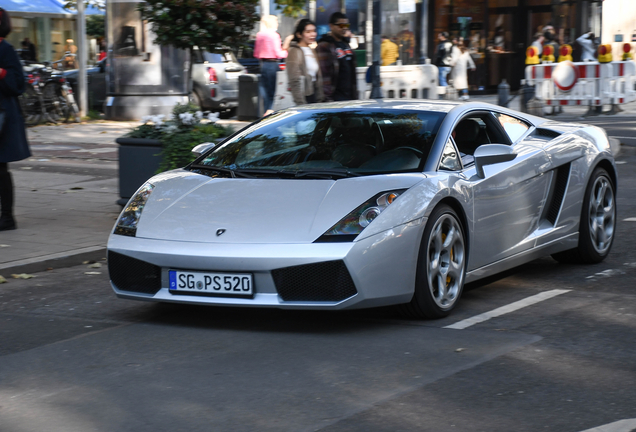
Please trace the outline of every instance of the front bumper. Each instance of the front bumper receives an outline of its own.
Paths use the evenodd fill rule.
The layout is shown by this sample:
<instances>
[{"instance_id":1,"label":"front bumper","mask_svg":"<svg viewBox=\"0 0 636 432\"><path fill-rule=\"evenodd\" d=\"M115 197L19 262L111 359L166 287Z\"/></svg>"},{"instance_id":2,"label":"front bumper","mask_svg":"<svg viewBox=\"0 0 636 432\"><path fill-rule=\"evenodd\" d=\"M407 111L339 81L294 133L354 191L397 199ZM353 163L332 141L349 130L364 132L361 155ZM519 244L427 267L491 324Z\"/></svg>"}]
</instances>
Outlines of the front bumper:
<instances>
[{"instance_id":1,"label":"front bumper","mask_svg":"<svg viewBox=\"0 0 636 432\"><path fill-rule=\"evenodd\" d=\"M413 294L420 241L425 219L391 229L356 242L346 243L276 244L243 244L191 243L129 237L111 234L107 250L144 262L157 270L157 289L148 293L126 290L112 281L116 279L121 286L121 276L113 277L118 268L110 268L112 288L119 297L132 299L197 304L236 306L271 307L294 309L335 309L372 307L409 302ZM217 297L170 293L168 287L168 273L170 269L181 270L253 273L255 295L251 298ZM285 300L286 296L281 290L280 279L275 277L277 269L286 269L297 266L304 266L305 273L295 279L298 285L305 284L304 290L320 286L315 278L323 278L329 286L334 279L328 275L311 274L312 269L340 269L338 262L343 264L355 288L351 296L336 301L304 300ZM314 292L309 298L317 298ZM309 266L321 263L325 265L319 266Z\"/></svg>"}]
</instances>

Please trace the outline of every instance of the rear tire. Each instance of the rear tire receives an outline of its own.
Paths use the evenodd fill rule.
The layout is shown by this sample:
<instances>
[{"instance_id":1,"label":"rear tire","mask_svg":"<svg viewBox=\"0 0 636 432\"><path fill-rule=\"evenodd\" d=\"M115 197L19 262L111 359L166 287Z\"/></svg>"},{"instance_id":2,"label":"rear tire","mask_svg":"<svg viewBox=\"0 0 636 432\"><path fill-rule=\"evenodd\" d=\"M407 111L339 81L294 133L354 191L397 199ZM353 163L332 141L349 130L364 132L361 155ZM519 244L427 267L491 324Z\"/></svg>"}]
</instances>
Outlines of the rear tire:
<instances>
[{"instance_id":1,"label":"rear tire","mask_svg":"<svg viewBox=\"0 0 636 432\"><path fill-rule=\"evenodd\" d=\"M458 303L462 292L465 279L467 255L465 236L460 220L455 211L447 205L440 205L430 214L423 236L419 252L414 294L409 304L401 305L401 312L409 318L422 318L433 319L442 318L448 316Z\"/></svg>"},{"instance_id":2,"label":"rear tire","mask_svg":"<svg viewBox=\"0 0 636 432\"><path fill-rule=\"evenodd\" d=\"M196 106L199 110L202 110L202 104L200 96L193 90L189 95L189 103Z\"/></svg>"},{"instance_id":3,"label":"rear tire","mask_svg":"<svg viewBox=\"0 0 636 432\"><path fill-rule=\"evenodd\" d=\"M616 222L616 212L615 187L610 176L604 168L597 167L594 171L587 186L581 212L579 227L579 243L576 248L551 255L554 259L562 263L592 264L602 262L609 254L615 236Z\"/></svg>"}]
</instances>

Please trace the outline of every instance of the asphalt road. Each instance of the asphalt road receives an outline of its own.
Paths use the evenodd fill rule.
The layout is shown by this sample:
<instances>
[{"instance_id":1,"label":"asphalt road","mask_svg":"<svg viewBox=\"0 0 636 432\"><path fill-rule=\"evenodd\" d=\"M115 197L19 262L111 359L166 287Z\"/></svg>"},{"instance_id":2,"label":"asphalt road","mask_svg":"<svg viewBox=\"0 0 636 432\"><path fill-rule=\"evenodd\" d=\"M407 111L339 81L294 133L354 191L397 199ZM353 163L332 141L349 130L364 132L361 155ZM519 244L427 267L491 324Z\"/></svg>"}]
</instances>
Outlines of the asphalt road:
<instances>
[{"instance_id":1,"label":"asphalt road","mask_svg":"<svg viewBox=\"0 0 636 432\"><path fill-rule=\"evenodd\" d=\"M340 431L581 431L624 420L628 421L598 431L635 431L636 405L636 255L635 240L636 208L636 148L626 145L619 156L618 233L609 259L595 266L562 265L547 257L510 271L500 277L467 286L460 305L450 317L439 321L410 321L402 319L393 308L334 313L178 306L116 299L109 286L106 268L73 267L36 274L36 278L0 284L0 432L45 431ZM564 290L553 297L459 330L444 327L552 290ZM629 133L624 125L616 128L619 133Z\"/></svg>"}]
</instances>

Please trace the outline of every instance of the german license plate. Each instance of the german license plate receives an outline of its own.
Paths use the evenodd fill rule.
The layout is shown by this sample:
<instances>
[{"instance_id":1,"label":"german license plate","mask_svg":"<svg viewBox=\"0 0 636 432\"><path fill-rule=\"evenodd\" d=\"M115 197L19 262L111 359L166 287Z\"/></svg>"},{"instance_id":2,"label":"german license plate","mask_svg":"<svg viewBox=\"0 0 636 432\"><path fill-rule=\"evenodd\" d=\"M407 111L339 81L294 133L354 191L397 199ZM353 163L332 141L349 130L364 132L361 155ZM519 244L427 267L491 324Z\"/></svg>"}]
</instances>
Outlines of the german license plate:
<instances>
[{"instance_id":1,"label":"german license plate","mask_svg":"<svg viewBox=\"0 0 636 432\"><path fill-rule=\"evenodd\" d=\"M226 72L226 78L229 80L237 80L242 73L243 72Z\"/></svg>"},{"instance_id":2,"label":"german license plate","mask_svg":"<svg viewBox=\"0 0 636 432\"><path fill-rule=\"evenodd\" d=\"M169 292L183 292L230 296L249 296L253 294L253 281L252 274L225 273L209 272L197 272L169 270Z\"/></svg>"}]
</instances>

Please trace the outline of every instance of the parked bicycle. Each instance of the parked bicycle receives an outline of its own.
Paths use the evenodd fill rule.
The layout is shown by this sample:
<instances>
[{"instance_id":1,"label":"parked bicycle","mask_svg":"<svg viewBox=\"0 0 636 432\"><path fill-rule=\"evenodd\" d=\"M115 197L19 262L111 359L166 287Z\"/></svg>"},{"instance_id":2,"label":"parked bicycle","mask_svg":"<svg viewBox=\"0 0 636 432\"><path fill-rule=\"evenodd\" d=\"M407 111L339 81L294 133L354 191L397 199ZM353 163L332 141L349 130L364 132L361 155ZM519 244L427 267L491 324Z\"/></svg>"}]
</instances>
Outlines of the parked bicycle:
<instances>
[{"instance_id":1,"label":"parked bicycle","mask_svg":"<svg viewBox=\"0 0 636 432\"><path fill-rule=\"evenodd\" d=\"M20 99L25 121L29 125L38 124L42 122L67 122L72 119L79 122L79 109L75 101L72 88L62 74L48 63L41 64L25 62L24 68L27 87ZM64 59L54 63L62 63Z\"/></svg>"}]
</instances>

